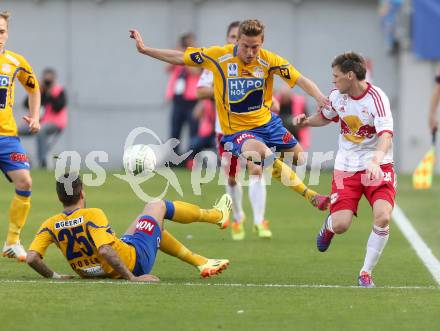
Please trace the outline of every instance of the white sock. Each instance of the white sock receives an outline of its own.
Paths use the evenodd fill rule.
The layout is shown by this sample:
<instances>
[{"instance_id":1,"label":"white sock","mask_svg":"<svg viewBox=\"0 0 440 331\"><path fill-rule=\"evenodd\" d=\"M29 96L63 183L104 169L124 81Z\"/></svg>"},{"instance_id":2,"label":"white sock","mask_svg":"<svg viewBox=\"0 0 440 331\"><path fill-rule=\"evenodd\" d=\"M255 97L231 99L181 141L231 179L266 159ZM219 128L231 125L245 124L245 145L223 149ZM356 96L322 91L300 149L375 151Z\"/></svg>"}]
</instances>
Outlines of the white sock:
<instances>
[{"instance_id":1,"label":"white sock","mask_svg":"<svg viewBox=\"0 0 440 331\"><path fill-rule=\"evenodd\" d=\"M252 207L254 219L254 224L260 224L263 222L265 214L266 198L266 188L263 177L253 175L249 177L249 198Z\"/></svg>"},{"instance_id":2,"label":"white sock","mask_svg":"<svg viewBox=\"0 0 440 331\"><path fill-rule=\"evenodd\" d=\"M371 274L373 269L376 265L385 246L388 240L389 236L389 225L383 228L373 225L373 229L368 240L366 254L363 267L362 267L361 271L367 272Z\"/></svg>"},{"instance_id":3,"label":"white sock","mask_svg":"<svg viewBox=\"0 0 440 331\"><path fill-rule=\"evenodd\" d=\"M326 225L326 229L331 232L334 233L332 221L332 218L330 214L327 219Z\"/></svg>"},{"instance_id":4,"label":"white sock","mask_svg":"<svg viewBox=\"0 0 440 331\"><path fill-rule=\"evenodd\" d=\"M243 193L241 185L237 184L233 186L229 185L226 185L226 192L231 196L232 200L232 210L234 221L241 221L244 215L242 205L242 199Z\"/></svg>"}]
</instances>

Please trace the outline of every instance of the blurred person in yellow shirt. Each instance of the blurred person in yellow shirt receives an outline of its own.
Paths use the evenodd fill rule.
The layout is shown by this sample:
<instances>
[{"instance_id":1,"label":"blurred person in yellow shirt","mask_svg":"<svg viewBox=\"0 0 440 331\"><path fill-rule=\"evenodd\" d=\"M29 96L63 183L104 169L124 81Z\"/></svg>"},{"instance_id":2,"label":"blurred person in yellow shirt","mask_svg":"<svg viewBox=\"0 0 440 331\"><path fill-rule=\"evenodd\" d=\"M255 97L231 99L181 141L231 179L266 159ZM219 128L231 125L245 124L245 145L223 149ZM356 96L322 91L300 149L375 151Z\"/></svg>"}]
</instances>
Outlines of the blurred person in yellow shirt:
<instances>
[{"instance_id":1,"label":"blurred person in yellow shirt","mask_svg":"<svg viewBox=\"0 0 440 331\"><path fill-rule=\"evenodd\" d=\"M29 114L22 119L27 123L29 132L33 134L38 132L40 128L39 119L40 102L41 98L37 79L32 68L23 56L5 49L8 38L10 13L2 11L0 15L0 168L10 182L15 184L15 193L9 211L9 227L7 237L2 252L3 257L15 258L23 262L26 258L26 252L20 242L20 233L26 221L30 208L32 182L28 158L17 134L17 125L13 115L14 93L14 82L16 77L29 95Z\"/></svg>"}]
</instances>

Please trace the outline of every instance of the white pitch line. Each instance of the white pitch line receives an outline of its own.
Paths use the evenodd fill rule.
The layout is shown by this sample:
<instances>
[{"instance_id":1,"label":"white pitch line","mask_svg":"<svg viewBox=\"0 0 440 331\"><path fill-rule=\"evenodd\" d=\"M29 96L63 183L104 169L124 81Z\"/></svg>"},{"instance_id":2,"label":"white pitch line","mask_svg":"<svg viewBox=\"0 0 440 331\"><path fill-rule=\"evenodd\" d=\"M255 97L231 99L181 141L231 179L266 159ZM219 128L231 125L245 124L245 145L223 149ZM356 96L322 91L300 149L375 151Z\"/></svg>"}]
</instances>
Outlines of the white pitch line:
<instances>
[{"instance_id":1,"label":"white pitch line","mask_svg":"<svg viewBox=\"0 0 440 331\"><path fill-rule=\"evenodd\" d=\"M435 257L431 250L424 241L418 233L404 213L396 203L394 208L392 216L395 222L403 234L409 242L421 260L433 277L436 283L440 286L440 264L439 260Z\"/></svg>"},{"instance_id":2,"label":"white pitch line","mask_svg":"<svg viewBox=\"0 0 440 331\"><path fill-rule=\"evenodd\" d=\"M68 281L58 280L12 280L2 279L0 283L35 284L69 284L74 285L105 284L124 286L149 286L153 285L170 286L208 287L220 287L243 288L304 288L308 289L312 288L349 289L360 289L364 290L364 288L358 286L342 285L310 284L268 284L224 283L190 283L192 282L181 283L161 282L157 283L131 282L120 280L72 280ZM440 290L440 287L434 286L377 286L378 289L401 289L406 290L408 289L413 290Z\"/></svg>"}]
</instances>

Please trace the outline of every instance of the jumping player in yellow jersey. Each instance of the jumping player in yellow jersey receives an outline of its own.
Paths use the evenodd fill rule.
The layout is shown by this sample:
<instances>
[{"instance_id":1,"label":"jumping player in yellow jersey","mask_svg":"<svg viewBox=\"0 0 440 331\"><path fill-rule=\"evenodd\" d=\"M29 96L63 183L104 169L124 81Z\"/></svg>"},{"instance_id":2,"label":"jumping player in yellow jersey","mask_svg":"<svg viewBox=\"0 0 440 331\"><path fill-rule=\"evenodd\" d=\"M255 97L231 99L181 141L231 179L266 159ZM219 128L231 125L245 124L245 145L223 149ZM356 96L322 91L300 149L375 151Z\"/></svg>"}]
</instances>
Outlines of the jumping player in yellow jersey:
<instances>
[{"instance_id":1,"label":"jumping player in yellow jersey","mask_svg":"<svg viewBox=\"0 0 440 331\"><path fill-rule=\"evenodd\" d=\"M195 205L179 201L162 200L146 204L143 211L129 227L124 235L118 239L109 224L106 216L102 210L97 208L86 208L85 195L80 177L74 174L65 174L63 178L58 179L56 186L58 197L64 208L63 212L46 220L39 229L27 255L27 263L40 274L47 278L72 278L72 276L60 275L52 270L44 263L43 257L49 244L55 243L62 252L73 270L82 278L122 278L132 281L157 281L158 278L149 274L154 264L158 248L168 254L176 257L198 268L202 277L209 277L223 271L229 264L229 260L208 259L190 251L167 231L163 229L163 222L164 218L180 223L204 222L218 225L222 229L228 219L231 206L231 199L226 193L212 209L202 209Z\"/></svg>"},{"instance_id":2,"label":"jumping player in yellow jersey","mask_svg":"<svg viewBox=\"0 0 440 331\"><path fill-rule=\"evenodd\" d=\"M28 158L17 134L17 126L13 116L14 92L14 81L16 77L29 95L29 115L22 118L28 124L30 133L37 133L40 128L39 122L40 96L38 81L31 67L23 56L4 49L8 38L8 31L10 14L6 12L0 12L0 169L15 186L15 194L9 210L9 228L7 238L2 250L3 256L24 261L26 257L26 253L20 242L20 233L26 221L30 208L30 199L32 183Z\"/></svg>"},{"instance_id":3,"label":"jumping player in yellow jersey","mask_svg":"<svg viewBox=\"0 0 440 331\"><path fill-rule=\"evenodd\" d=\"M295 138L284 128L280 119L269 111L272 101L272 96L274 75L278 75L292 87L299 85L306 93L315 98L320 108L329 106L329 101L312 81L301 74L283 58L262 48L264 37L264 26L259 20L245 20L240 23L237 45L216 46L207 48L187 48L186 51L157 49L145 46L138 30L130 30L130 37L135 39L137 48L140 53L173 64L196 66L211 70L214 76L214 95L221 128L224 135L221 142L225 147L235 155L240 155L246 158L258 156L259 160L273 160L273 176L280 180L287 175L290 180L290 187L303 196L316 207L321 210L327 209L329 204L329 197L320 195L307 187L290 167L279 159L274 159L274 154L271 147L283 153L293 153L293 161L297 164L304 164L305 160L302 149ZM264 163L259 161L260 167Z\"/></svg>"}]
</instances>

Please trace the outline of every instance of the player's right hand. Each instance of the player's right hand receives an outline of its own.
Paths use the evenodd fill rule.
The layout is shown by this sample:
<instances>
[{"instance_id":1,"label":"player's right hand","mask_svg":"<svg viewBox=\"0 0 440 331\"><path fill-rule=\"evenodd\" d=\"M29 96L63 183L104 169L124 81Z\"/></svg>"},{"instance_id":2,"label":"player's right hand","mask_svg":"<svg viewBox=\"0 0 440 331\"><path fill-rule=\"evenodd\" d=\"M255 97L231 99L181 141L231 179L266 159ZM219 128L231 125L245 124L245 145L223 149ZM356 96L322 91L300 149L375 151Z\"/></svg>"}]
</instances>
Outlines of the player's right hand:
<instances>
[{"instance_id":1,"label":"player's right hand","mask_svg":"<svg viewBox=\"0 0 440 331\"><path fill-rule=\"evenodd\" d=\"M143 274L145 275L138 276L132 279L131 280L131 281L138 282L158 282L161 280L158 277L150 274Z\"/></svg>"},{"instance_id":2,"label":"player's right hand","mask_svg":"<svg viewBox=\"0 0 440 331\"><path fill-rule=\"evenodd\" d=\"M135 29L131 29L129 30L130 36L130 38L134 39L136 42L136 46L137 50L141 53L143 53L144 47L143 39L142 38L140 33Z\"/></svg>"},{"instance_id":3,"label":"player's right hand","mask_svg":"<svg viewBox=\"0 0 440 331\"><path fill-rule=\"evenodd\" d=\"M40 127L39 120L34 118L30 116L23 116L23 120L28 124L29 128L29 132L32 134L38 133L40 129Z\"/></svg>"},{"instance_id":4,"label":"player's right hand","mask_svg":"<svg viewBox=\"0 0 440 331\"><path fill-rule=\"evenodd\" d=\"M302 114L295 116L292 120L293 125L301 127L306 126L307 120L308 119L306 115L305 114Z\"/></svg>"}]
</instances>

